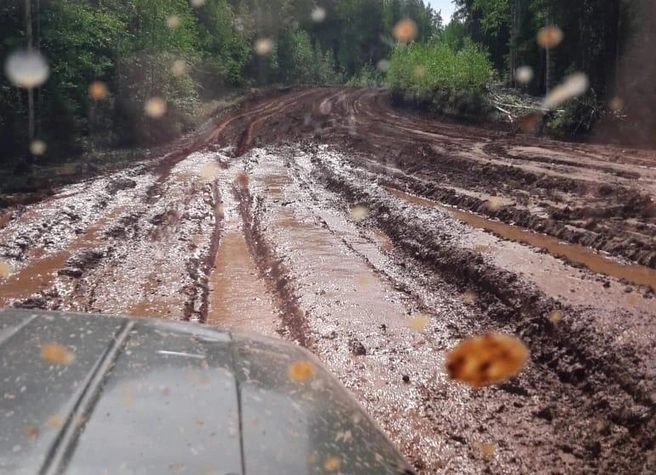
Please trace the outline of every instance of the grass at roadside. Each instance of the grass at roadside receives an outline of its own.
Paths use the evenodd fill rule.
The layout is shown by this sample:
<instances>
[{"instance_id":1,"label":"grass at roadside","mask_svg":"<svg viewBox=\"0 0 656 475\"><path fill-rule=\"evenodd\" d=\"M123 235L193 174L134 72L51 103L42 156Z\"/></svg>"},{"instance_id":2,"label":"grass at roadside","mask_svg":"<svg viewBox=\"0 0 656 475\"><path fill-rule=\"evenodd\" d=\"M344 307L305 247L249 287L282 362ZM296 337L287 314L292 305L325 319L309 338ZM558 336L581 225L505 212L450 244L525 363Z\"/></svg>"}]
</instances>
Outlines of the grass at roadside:
<instances>
[{"instance_id":1,"label":"grass at roadside","mask_svg":"<svg viewBox=\"0 0 656 475\"><path fill-rule=\"evenodd\" d=\"M387 81L394 99L409 103L436 113L451 115L473 119L478 118L487 112L486 96L487 92L486 85L490 82L492 75L492 67L483 49L471 42L459 51L437 41L429 43L414 43L407 46L398 46L393 52L387 75Z\"/></svg>"}]
</instances>

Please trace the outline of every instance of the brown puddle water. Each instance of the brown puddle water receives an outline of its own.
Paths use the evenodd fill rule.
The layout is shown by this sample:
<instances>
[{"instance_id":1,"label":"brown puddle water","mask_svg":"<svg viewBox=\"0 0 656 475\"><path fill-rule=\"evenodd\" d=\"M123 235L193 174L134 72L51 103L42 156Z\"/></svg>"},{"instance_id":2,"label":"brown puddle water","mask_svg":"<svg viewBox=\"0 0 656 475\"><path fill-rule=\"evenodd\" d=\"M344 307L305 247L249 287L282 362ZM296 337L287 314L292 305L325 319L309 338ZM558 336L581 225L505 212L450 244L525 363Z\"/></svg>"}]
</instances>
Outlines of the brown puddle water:
<instances>
[{"instance_id":1,"label":"brown puddle water","mask_svg":"<svg viewBox=\"0 0 656 475\"><path fill-rule=\"evenodd\" d=\"M275 335L275 312L264 281L260 278L259 273L247 243L242 233L237 230L230 230L222 237L215 260L214 267L209 280L210 291L207 323L220 325L230 330L257 332L269 335Z\"/></svg>"},{"instance_id":2,"label":"brown puddle water","mask_svg":"<svg viewBox=\"0 0 656 475\"><path fill-rule=\"evenodd\" d=\"M67 248L42 258L44 252L42 248L34 248L30 254L30 258L35 259L32 263L21 269L17 272L0 281L0 307L6 306L10 300L28 298L35 293L45 289L51 285L55 278L58 270L64 268L67 261L76 251L87 248L99 247L104 239L99 234L111 217L115 216L122 210L117 209L108 216L101 219L87 229L85 233L71 242Z\"/></svg>"},{"instance_id":3,"label":"brown puddle water","mask_svg":"<svg viewBox=\"0 0 656 475\"><path fill-rule=\"evenodd\" d=\"M441 209L451 214L459 220L474 227L490 231L503 238L520 242L546 250L552 255L565 258L572 262L583 265L593 272L607 275L618 279L622 279L637 285L649 286L656 291L656 271L640 265L625 265L598 254L586 247L573 244L564 243L553 237L535 233L519 227L486 219L472 213L444 206L436 202L400 191L392 188L386 188L389 193L405 201L422 206Z\"/></svg>"}]
</instances>

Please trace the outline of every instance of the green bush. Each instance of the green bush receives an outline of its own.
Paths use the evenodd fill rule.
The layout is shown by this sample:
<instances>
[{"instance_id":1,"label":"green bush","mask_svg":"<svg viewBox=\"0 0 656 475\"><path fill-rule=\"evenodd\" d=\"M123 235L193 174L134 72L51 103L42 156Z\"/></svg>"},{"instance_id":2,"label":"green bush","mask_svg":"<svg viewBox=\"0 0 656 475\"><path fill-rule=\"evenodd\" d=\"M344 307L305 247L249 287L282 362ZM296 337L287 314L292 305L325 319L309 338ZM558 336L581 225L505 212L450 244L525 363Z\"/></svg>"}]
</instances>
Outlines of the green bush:
<instances>
[{"instance_id":1,"label":"green bush","mask_svg":"<svg viewBox=\"0 0 656 475\"><path fill-rule=\"evenodd\" d=\"M387 76L387 82L394 98L428 108L435 112L475 117L485 110L486 85L489 81L492 73L492 68L486 54L481 47L471 43L458 51L441 42L434 41L430 43L414 43L408 46L397 46L393 52Z\"/></svg>"}]
</instances>

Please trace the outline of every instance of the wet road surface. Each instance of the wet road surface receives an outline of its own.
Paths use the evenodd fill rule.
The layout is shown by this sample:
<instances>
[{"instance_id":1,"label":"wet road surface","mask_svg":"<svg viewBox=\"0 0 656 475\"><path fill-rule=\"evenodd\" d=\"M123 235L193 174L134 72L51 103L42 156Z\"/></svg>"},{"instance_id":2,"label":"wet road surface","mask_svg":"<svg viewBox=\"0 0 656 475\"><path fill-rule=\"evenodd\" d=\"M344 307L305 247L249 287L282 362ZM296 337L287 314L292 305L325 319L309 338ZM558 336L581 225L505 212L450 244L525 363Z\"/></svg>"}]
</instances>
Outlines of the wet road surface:
<instances>
[{"instance_id":1,"label":"wet road surface","mask_svg":"<svg viewBox=\"0 0 656 475\"><path fill-rule=\"evenodd\" d=\"M0 226L0 258L11 270L0 282L0 305L188 320L289 339L311 349L348 388L421 473L639 473L653 469L656 426L656 361L654 357L656 248L656 154L649 152L509 136L502 131L443 122L391 107L382 91L327 88L252 98L175 144L161 157L115 174L66 187L49 199L28 206L6 209ZM532 360L519 378L497 386L475 391L449 381L443 368L445 352L465 337L486 331L515 333L531 348ZM419 314L428 316L425 327L417 328L413 319Z\"/></svg>"}]
</instances>

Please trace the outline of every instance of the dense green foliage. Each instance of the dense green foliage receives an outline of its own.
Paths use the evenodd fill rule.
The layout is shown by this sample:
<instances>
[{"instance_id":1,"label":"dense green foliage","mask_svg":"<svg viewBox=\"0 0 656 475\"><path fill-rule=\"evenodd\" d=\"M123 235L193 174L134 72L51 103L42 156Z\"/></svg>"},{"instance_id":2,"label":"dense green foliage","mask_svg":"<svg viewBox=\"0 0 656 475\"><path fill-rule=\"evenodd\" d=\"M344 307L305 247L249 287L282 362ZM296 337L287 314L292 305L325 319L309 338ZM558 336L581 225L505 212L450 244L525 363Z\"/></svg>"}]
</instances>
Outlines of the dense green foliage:
<instances>
[{"instance_id":1,"label":"dense green foliage","mask_svg":"<svg viewBox=\"0 0 656 475\"><path fill-rule=\"evenodd\" d=\"M459 115L472 116L481 112L484 107L485 88L490 80L492 70L486 54L481 48L471 42L459 49L454 48L439 38L427 43L414 43L407 46L398 46L393 53L388 73L388 81L393 95L421 106L427 106L435 111L455 113Z\"/></svg>"},{"instance_id":2,"label":"dense green foliage","mask_svg":"<svg viewBox=\"0 0 656 475\"><path fill-rule=\"evenodd\" d=\"M374 64L390 55L393 43L389 38L393 26L402 18L411 17L417 22L419 40L429 40L440 28L440 17L421 0L234 0L206 0L197 6L187 0L3 0L0 5L0 60L3 64L10 53L30 44L47 58L51 71L49 81L35 92L34 104L36 136L48 143L48 154L41 160L52 161L91 148L158 144L179 134L194 124L200 100L212 100L236 89L275 84L332 84L370 73ZM0 166L10 165L26 153L29 142L28 92L10 85L4 75L0 75L0 149L4 158ZM151 97L163 98L168 108L163 118L153 119L144 115L144 104ZM88 86L96 81L104 82L109 92L106 98L97 101L89 96ZM262 54L257 54L254 47L259 40L271 46Z\"/></svg>"}]
</instances>

